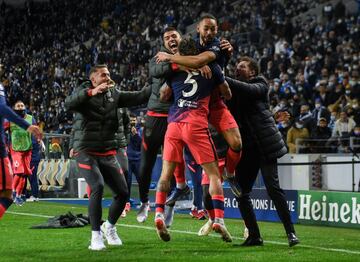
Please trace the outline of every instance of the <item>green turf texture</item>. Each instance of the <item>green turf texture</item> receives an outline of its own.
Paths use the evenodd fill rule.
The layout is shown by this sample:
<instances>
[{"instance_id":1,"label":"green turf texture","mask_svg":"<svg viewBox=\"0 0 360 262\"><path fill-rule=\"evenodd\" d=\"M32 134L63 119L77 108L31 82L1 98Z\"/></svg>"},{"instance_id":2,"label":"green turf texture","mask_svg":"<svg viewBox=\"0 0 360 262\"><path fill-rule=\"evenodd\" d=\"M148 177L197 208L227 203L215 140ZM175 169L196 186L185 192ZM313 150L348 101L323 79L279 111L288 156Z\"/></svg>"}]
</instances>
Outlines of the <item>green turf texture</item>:
<instances>
[{"instance_id":1,"label":"green turf texture","mask_svg":"<svg viewBox=\"0 0 360 262\"><path fill-rule=\"evenodd\" d=\"M299 245L292 248L288 247L283 227L280 223L271 223L259 222L260 228L265 242L263 247L241 247L243 230L243 221L236 219L226 219L226 224L234 239L233 243L224 243L216 233L206 237L197 237L196 232L206 222L193 219L188 215L176 214L174 223L170 232L172 238L170 242L163 242L157 237L153 223L154 212L150 212L149 220L140 225L136 220L136 210L131 210L127 217L118 221L118 232L123 242L123 246L117 247L109 247L104 251L91 251L87 249L90 242L90 227L67 229L30 229L30 226L44 223L48 218L25 215L7 213L0 222L0 262L13 261L143 261L268 261L360 261L360 230L296 225L297 234L301 241ZM8 211L28 214L54 216L72 211L74 213L87 213L87 207L44 202L27 203L22 207L12 206ZM107 210L105 209L102 217L106 218Z\"/></svg>"}]
</instances>

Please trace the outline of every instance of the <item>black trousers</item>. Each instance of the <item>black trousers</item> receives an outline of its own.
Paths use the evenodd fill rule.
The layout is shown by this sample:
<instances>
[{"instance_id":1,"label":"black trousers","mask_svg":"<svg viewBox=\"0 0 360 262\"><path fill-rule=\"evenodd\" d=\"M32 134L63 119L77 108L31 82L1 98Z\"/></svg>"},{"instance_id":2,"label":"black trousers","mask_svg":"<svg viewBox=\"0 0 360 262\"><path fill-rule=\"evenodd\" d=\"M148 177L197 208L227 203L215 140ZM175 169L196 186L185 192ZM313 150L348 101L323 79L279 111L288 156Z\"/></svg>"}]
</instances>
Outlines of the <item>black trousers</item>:
<instances>
[{"instance_id":1,"label":"black trousers","mask_svg":"<svg viewBox=\"0 0 360 262\"><path fill-rule=\"evenodd\" d=\"M104 188L104 183L106 183L113 192L113 201L109 209L108 220L111 224L115 224L120 216L125 206L127 200L128 192L125 176L120 172L120 165L115 155L105 156L96 156L88 154L85 152L79 152L75 158L79 168L80 175L84 177L91 190L91 194L89 200L88 212L92 229L94 231L100 231L100 226L102 214L102 200Z\"/></svg>"},{"instance_id":2,"label":"black trousers","mask_svg":"<svg viewBox=\"0 0 360 262\"><path fill-rule=\"evenodd\" d=\"M260 170L268 193L276 208L278 214L284 226L286 233L295 233L294 227L290 216L290 212L287 205L284 192L280 187L279 182L277 165L277 161L276 159L269 161L261 161L259 157L260 153L255 149L252 148L247 150L243 148L243 155L236 169L236 178L243 191L243 196L237 199L239 205L239 209L244 220L245 224L249 231L249 237L260 237L260 233L250 197L250 192L251 192L259 170Z\"/></svg>"},{"instance_id":3,"label":"black trousers","mask_svg":"<svg viewBox=\"0 0 360 262\"><path fill-rule=\"evenodd\" d=\"M150 187L152 171L158 154L160 149L163 144L165 135L167 128L167 117L155 117L146 115L145 120L145 124L143 132L143 140L141 148L141 157L139 173L139 179L140 177L139 185L139 189L140 199L143 204L149 201L149 187Z\"/></svg>"},{"instance_id":4,"label":"black trousers","mask_svg":"<svg viewBox=\"0 0 360 262\"><path fill-rule=\"evenodd\" d=\"M129 170L127 152L127 148L125 147L120 147L122 148L118 148L117 152L116 157L120 165L124 175L127 183L128 193L127 202L129 202L130 198L130 193L131 183L131 179L129 184Z\"/></svg>"}]
</instances>

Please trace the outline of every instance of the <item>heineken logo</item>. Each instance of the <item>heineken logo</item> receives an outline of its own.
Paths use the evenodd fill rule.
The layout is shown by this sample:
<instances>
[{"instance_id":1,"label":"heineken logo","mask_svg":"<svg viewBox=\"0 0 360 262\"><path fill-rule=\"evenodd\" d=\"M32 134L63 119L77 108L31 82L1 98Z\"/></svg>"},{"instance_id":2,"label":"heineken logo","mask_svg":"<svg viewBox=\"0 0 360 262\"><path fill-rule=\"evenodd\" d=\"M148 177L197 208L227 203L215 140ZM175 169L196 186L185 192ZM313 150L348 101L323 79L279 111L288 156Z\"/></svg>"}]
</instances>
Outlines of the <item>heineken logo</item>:
<instances>
[{"instance_id":1,"label":"heineken logo","mask_svg":"<svg viewBox=\"0 0 360 262\"><path fill-rule=\"evenodd\" d=\"M350 226L360 226L360 206L358 194L349 193L319 192L309 192L303 191L299 193L298 210L299 220L304 221L310 221L330 225L334 225L338 224Z\"/></svg>"}]
</instances>

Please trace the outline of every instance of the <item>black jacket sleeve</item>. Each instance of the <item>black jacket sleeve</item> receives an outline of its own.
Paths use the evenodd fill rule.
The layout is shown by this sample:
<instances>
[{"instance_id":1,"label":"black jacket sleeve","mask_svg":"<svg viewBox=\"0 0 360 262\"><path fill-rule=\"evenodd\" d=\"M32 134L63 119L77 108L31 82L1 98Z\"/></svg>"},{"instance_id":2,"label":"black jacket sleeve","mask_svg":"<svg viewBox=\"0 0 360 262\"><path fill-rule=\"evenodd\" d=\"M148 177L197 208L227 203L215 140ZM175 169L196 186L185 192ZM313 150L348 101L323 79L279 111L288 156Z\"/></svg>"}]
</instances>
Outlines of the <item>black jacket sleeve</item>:
<instances>
[{"instance_id":1,"label":"black jacket sleeve","mask_svg":"<svg viewBox=\"0 0 360 262\"><path fill-rule=\"evenodd\" d=\"M226 81L227 81L231 89L236 92L240 95L244 96L250 99L260 99L267 96L268 92L268 86L266 80L262 77L257 77L253 79L249 82L244 82L228 77L226 77Z\"/></svg>"},{"instance_id":2,"label":"black jacket sleeve","mask_svg":"<svg viewBox=\"0 0 360 262\"><path fill-rule=\"evenodd\" d=\"M90 98L87 93L87 88L91 86L91 83L89 82L85 82L74 90L72 94L65 99L65 108L68 110L74 110L78 109L83 106L83 104L89 100Z\"/></svg>"},{"instance_id":3,"label":"black jacket sleeve","mask_svg":"<svg viewBox=\"0 0 360 262\"><path fill-rule=\"evenodd\" d=\"M130 107L139 105L143 104L147 102L150 96L151 92L151 86L147 85L140 91L119 91L119 94L118 107Z\"/></svg>"}]
</instances>

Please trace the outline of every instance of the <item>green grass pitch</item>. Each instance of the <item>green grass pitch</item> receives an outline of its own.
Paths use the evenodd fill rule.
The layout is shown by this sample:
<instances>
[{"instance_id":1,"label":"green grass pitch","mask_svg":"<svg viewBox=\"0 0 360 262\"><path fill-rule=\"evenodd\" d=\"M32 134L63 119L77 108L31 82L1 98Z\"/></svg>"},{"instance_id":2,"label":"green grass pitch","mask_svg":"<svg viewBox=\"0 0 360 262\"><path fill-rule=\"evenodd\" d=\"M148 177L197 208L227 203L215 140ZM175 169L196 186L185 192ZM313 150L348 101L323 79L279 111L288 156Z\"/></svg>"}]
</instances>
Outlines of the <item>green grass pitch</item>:
<instances>
[{"instance_id":1,"label":"green grass pitch","mask_svg":"<svg viewBox=\"0 0 360 262\"><path fill-rule=\"evenodd\" d=\"M337 228L296 225L297 234L302 243L292 248L288 247L283 227L280 223L271 223L259 222L264 242L264 247L241 247L243 230L243 221L236 219L226 219L227 226L234 238L233 243L223 243L218 235L212 234L207 237L199 237L195 234L205 221L198 221L193 219L188 215L176 214L174 223L170 231L172 238L170 242L162 242L157 236L153 224L154 212L151 212L148 221L140 225L136 220L136 210L131 210L127 217L119 220L118 225L118 232L123 242L123 246L117 247L108 247L106 251L92 251L88 250L90 238L90 227L67 229L29 229L33 225L44 223L48 217L70 212L87 214L86 206L82 206L45 202L27 203L22 207L12 206L0 222L0 262L13 261L106 261L245 261L359 261L360 249L359 229L341 229ZM107 210L105 209L102 217L106 218Z\"/></svg>"}]
</instances>

